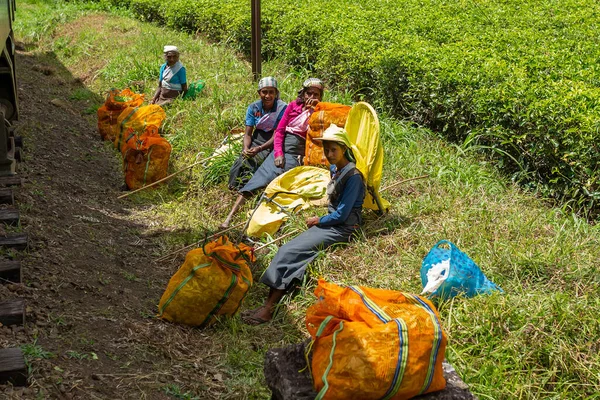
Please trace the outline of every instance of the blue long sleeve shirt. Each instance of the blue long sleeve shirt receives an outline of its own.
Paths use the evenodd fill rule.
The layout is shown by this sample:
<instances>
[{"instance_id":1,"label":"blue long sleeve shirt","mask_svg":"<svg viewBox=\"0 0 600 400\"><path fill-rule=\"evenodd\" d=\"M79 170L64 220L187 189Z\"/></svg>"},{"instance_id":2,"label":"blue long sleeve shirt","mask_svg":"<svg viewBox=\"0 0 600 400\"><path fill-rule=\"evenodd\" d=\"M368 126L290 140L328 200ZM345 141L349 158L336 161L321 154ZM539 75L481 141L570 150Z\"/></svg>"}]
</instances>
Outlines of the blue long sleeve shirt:
<instances>
[{"instance_id":1,"label":"blue long sleeve shirt","mask_svg":"<svg viewBox=\"0 0 600 400\"><path fill-rule=\"evenodd\" d=\"M354 175L347 179L335 211L328 214L320 218L318 225L322 227L339 225L344 223L349 216L353 208L362 207L364 199L364 186L360 175ZM335 174L336 168L333 164L330 168L332 176Z\"/></svg>"}]
</instances>

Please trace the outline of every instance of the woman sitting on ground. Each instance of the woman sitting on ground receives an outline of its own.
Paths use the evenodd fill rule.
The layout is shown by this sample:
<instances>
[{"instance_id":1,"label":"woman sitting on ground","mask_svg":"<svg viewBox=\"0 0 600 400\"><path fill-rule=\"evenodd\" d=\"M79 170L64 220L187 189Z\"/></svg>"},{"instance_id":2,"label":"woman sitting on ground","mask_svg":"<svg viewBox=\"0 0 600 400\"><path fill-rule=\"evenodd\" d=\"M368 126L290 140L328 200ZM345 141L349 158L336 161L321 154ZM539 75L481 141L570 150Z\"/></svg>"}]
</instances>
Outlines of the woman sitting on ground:
<instances>
[{"instance_id":1,"label":"woman sitting on ground","mask_svg":"<svg viewBox=\"0 0 600 400\"><path fill-rule=\"evenodd\" d=\"M297 99L288 105L275 131L273 146L273 151L261 165L248 182L239 190L240 194L226 219L221 225L221 229L228 228L233 217L248 197L258 190L265 188L273 179L285 172L297 166L302 165L302 159L305 153L305 143L309 117L313 114L314 108L322 99L324 87L321 80L314 78L309 78L304 82L303 87L299 92Z\"/></svg>"},{"instance_id":2,"label":"woman sitting on ground","mask_svg":"<svg viewBox=\"0 0 600 400\"><path fill-rule=\"evenodd\" d=\"M307 265L317 257L318 252L334 244L348 242L355 231L362 222L361 213L365 192L363 177L356 167L350 148L350 142L346 132L335 125L331 125L324 133L322 138L313 139L323 141L325 155L330 164L332 179L328 185L327 192L329 199L328 214L322 217L312 217L305 220L309 229L281 247L259 281L270 287L270 292L263 306L242 314L242 319L246 324L256 325L270 321L276 306L285 293L290 289L295 281L302 281Z\"/></svg>"},{"instance_id":3,"label":"woman sitting on ground","mask_svg":"<svg viewBox=\"0 0 600 400\"><path fill-rule=\"evenodd\" d=\"M239 191L248 181L268 156L272 149L274 140L273 133L282 117L286 107L286 103L279 99L278 83L274 77L265 77L258 82L258 92L260 99L251 104L247 109L245 125L246 125L242 153L232 166L229 173L229 189Z\"/></svg>"},{"instance_id":4,"label":"woman sitting on ground","mask_svg":"<svg viewBox=\"0 0 600 400\"><path fill-rule=\"evenodd\" d=\"M150 104L164 105L169 103L179 96L185 94L188 88L187 83L186 69L179 60L179 49L175 46L168 45L164 47L165 63L160 67L158 88Z\"/></svg>"}]
</instances>

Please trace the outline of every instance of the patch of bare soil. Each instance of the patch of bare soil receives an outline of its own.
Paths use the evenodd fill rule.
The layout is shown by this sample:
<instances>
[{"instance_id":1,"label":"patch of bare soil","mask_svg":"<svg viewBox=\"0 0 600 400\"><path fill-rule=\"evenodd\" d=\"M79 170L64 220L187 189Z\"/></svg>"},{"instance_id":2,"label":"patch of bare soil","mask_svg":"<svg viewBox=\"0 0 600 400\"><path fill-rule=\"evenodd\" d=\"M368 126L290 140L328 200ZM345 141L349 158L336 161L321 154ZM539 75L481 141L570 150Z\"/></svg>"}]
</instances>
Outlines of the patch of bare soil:
<instances>
[{"instance_id":1,"label":"patch of bare soil","mask_svg":"<svg viewBox=\"0 0 600 400\"><path fill-rule=\"evenodd\" d=\"M166 394L170 385L177 385L184 392L202 393L201 398L215 398L224 392L221 374L213 367L217 346L201 331L164 323L153 318L158 300L173 270L152 264L152 237L145 233L152 221L134 221L128 201L116 200L122 181L119 156L99 138L96 127L83 113L85 105L69 100L71 92L85 88L64 67L47 55L20 52L17 57L21 114L18 133L24 137L25 159L19 170L25 181L16 196L21 213L22 229L30 235L30 250L16 256L23 261L23 285L0 286L0 300L15 297L25 298L27 306L27 321L24 328L0 327L0 347L29 346L30 386L26 388L1 387L0 398L153 399L172 398Z\"/></svg>"}]
</instances>

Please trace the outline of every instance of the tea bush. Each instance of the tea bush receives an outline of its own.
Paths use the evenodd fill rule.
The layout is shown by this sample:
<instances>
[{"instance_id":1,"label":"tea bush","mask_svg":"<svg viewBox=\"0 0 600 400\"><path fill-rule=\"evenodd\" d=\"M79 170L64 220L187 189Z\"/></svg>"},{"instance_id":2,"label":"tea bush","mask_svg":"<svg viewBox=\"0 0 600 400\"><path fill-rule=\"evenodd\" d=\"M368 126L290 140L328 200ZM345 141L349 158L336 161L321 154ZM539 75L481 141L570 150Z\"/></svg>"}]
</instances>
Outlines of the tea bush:
<instances>
[{"instance_id":1,"label":"tea bush","mask_svg":"<svg viewBox=\"0 0 600 400\"><path fill-rule=\"evenodd\" d=\"M488 150L496 156L500 167L511 174L514 179L540 191L541 195L565 201L576 210L597 214L600 193L599 150L595 140L600 126L600 47L596 46L600 8L595 0L482 0L478 1L414 0L300 1L293 4L281 0L262 1L263 57L280 57L291 65L310 70L330 84L361 95L397 116L431 128L466 147ZM203 33L213 40L227 42L248 56L250 48L250 2L239 0L215 3L204 0L173 0L167 3L156 0L109 0L129 6L139 17L189 31Z\"/></svg>"}]
</instances>

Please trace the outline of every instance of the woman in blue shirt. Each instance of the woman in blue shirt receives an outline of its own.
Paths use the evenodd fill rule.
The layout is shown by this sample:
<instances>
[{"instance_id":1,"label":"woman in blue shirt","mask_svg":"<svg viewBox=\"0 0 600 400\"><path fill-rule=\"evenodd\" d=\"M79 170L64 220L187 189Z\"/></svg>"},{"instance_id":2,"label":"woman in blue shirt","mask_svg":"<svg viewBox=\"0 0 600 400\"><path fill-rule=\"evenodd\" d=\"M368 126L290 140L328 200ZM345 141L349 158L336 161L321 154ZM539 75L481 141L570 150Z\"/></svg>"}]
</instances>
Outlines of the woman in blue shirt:
<instances>
[{"instance_id":1,"label":"woman in blue shirt","mask_svg":"<svg viewBox=\"0 0 600 400\"><path fill-rule=\"evenodd\" d=\"M237 191L244 186L270 153L273 147L273 133L282 117L286 107L286 103L279 99L278 83L274 77L265 77L258 82L258 92L260 99L249 105L246 112L245 125L245 134L243 140L243 149L242 153L232 166L229 175L229 189Z\"/></svg>"},{"instance_id":2,"label":"woman in blue shirt","mask_svg":"<svg viewBox=\"0 0 600 400\"><path fill-rule=\"evenodd\" d=\"M158 88L150 104L164 105L169 103L179 96L187 93L187 82L186 69L179 60L179 49L175 46L168 45L164 47L165 63L160 67Z\"/></svg>"},{"instance_id":3,"label":"woman in blue shirt","mask_svg":"<svg viewBox=\"0 0 600 400\"><path fill-rule=\"evenodd\" d=\"M312 217L305 220L309 229L281 247L259 281L270 287L269 295L263 306L242 314L242 319L245 323L256 325L270 321L276 305L296 280L301 281L304 275L307 264L316 258L319 251L323 250L334 244L348 242L353 234L362 222L361 212L365 194L365 187L362 175L356 167L350 148L350 142L346 131L332 124L324 133L322 137L313 140L323 140L324 153L331 166L331 174L332 178L327 187L327 192L329 199L328 214L322 217Z\"/></svg>"}]
</instances>

